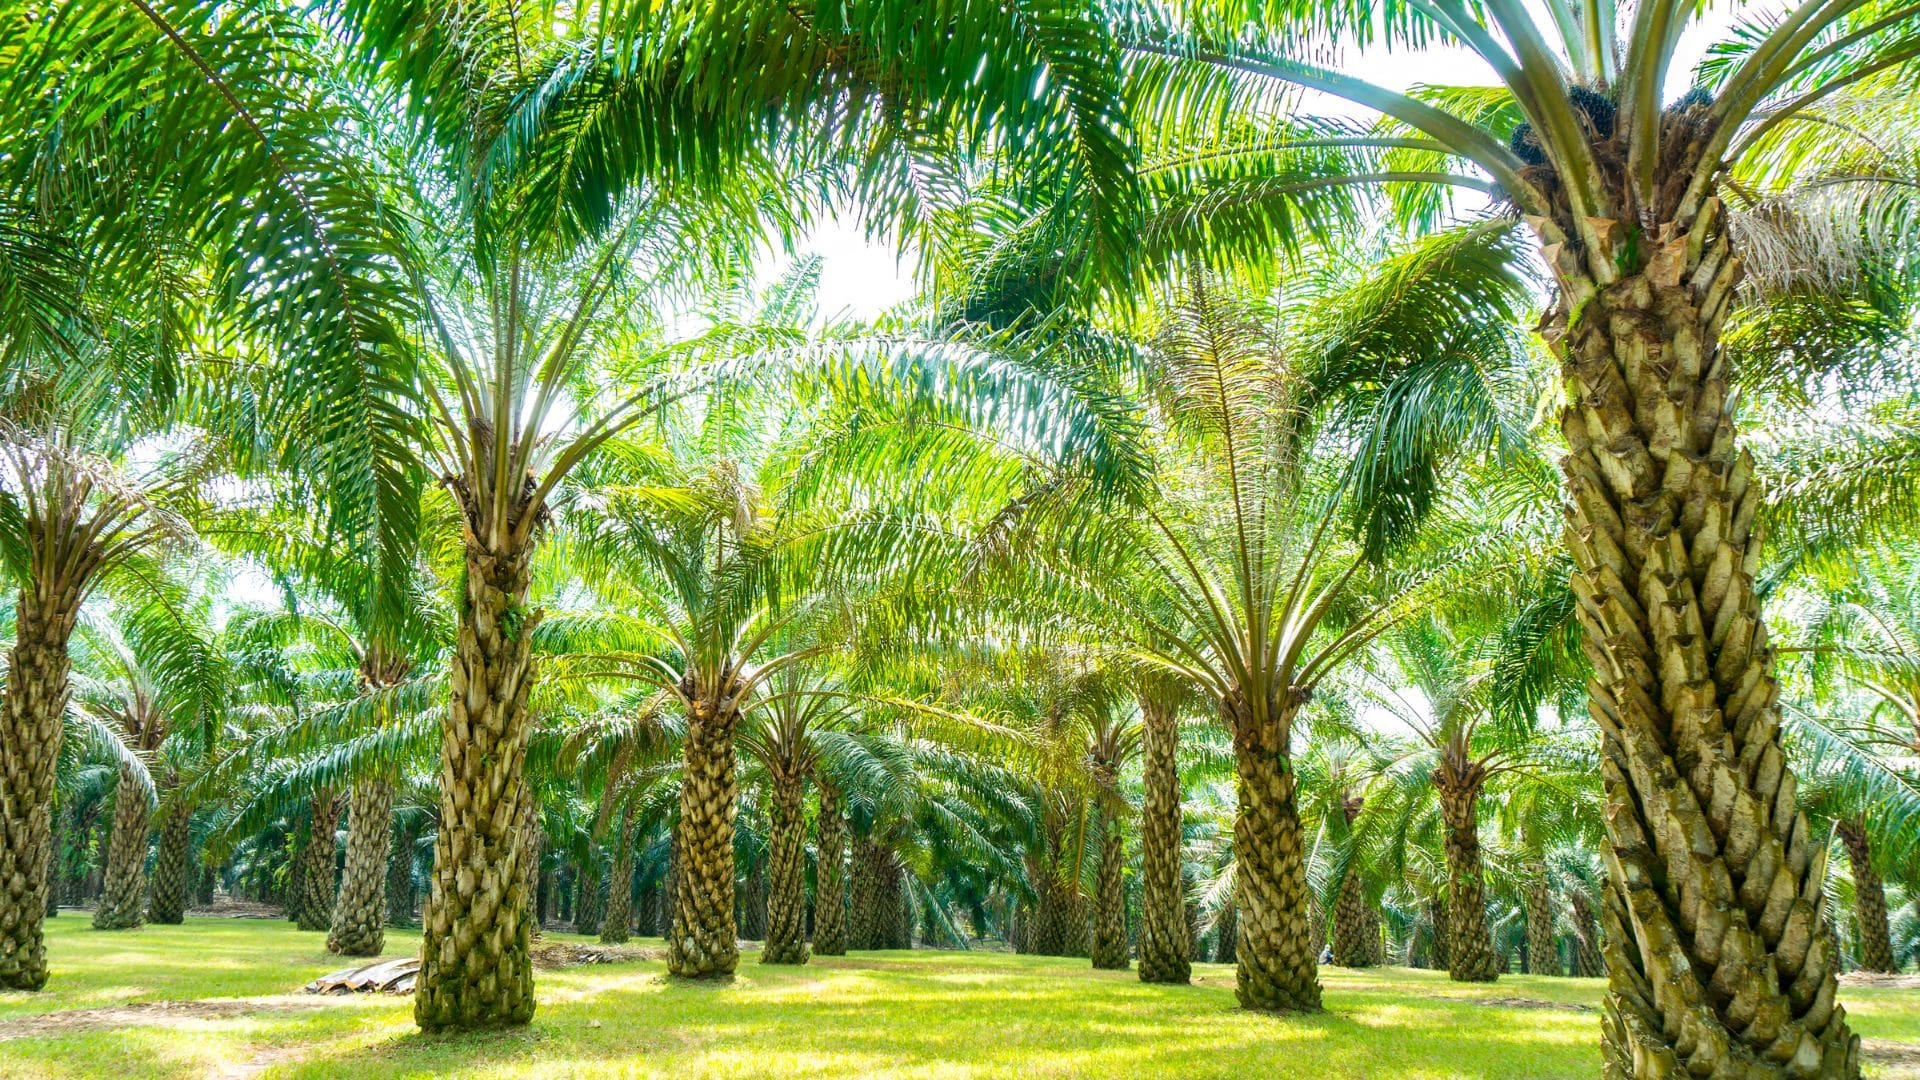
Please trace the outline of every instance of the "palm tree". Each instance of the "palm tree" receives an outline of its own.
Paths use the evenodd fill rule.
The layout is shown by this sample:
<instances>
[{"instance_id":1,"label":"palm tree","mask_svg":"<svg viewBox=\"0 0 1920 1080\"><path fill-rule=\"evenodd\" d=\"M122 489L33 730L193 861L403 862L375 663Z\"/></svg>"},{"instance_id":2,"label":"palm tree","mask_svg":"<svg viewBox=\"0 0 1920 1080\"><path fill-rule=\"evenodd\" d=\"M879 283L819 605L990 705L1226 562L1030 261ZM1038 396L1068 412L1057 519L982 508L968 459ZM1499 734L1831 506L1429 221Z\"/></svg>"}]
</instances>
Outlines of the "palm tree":
<instances>
[{"instance_id":1,"label":"palm tree","mask_svg":"<svg viewBox=\"0 0 1920 1080\"><path fill-rule=\"evenodd\" d=\"M0 845L0 879L13 883L1 892L0 986L38 990L48 975L40 927L46 906L52 786L73 666L68 649L86 599L114 571L165 538L191 532L180 512L191 503L216 460L204 443L193 441L134 465L125 456L158 419L152 407L137 405L136 387L162 360L109 349L103 339L90 348L76 369L17 367L5 385L4 464L9 476L7 543L17 556L7 562L21 577L8 679L0 706L0 775L10 810ZM126 910L111 922L137 921L144 899L124 892L133 885L120 880ZM141 799L129 799L122 806L130 830Z\"/></svg>"},{"instance_id":2,"label":"palm tree","mask_svg":"<svg viewBox=\"0 0 1920 1080\"><path fill-rule=\"evenodd\" d=\"M74 707L114 729L130 754L156 765L169 741L201 736L218 725L227 683L227 667L210 622L211 591L195 582L170 578L160 566L146 559L123 565L124 576L145 586L137 592L127 588L117 597L116 620L80 628L89 663L77 674ZM147 861L155 794L152 784L128 762L122 763L106 860L105 889L92 921L96 930L132 929L143 922L148 902ZM166 793L170 815L185 820L176 785ZM184 869L184 850L165 853L177 872ZM183 892L183 879L168 886Z\"/></svg>"},{"instance_id":3,"label":"palm tree","mask_svg":"<svg viewBox=\"0 0 1920 1080\"><path fill-rule=\"evenodd\" d=\"M1800 622L1801 641L1789 648L1788 686L1798 700L1787 707L1788 748L1801 778L1800 801L1814 820L1831 828L1848 860L1855 912L1855 962L1868 971L1895 971L1881 866L1903 866L1912 859L1915 814L1920 814L1920 793L1909 762L1920 749L1920 684L1913 658L1920 650L1910 604L1916 583L1910 561L1890 552L1869 550L1849 556L1802 556L1789 598L1805 601Z\"/></svg>"},{"instance_id":4,"label":"palm tree","mask_svg":"<svg viewBox=\"0 0 1920 1080\"><path fill-rule=\"evenodd\" d=\"M1220 68L1329 92L1391 116L1412 141L1385 154L1431 166L1464 161L1525 216L1559 288L1546 330L1566 377L1570 404L1561 415L1580 616L1597 659L1590 695L1605 736L1613 890L1607 908L1610 970L1630 988L1609 996L1604 1041L1609 1075L1640 1076L1719 1070L1855 1076L1858 1050L1834 999L1836 950L1817 914L1818 861L1784 769L1774 677L1753 583L1760 548L1749 527L1760 494L1734 435L1716 338L1756 252L1747 223L1795 205L1755 194L1794 172L1796 132L1816 130L1824 108L1851 94L1902 93L1916 54L1903 5L1804 5L1778 19L1742 26L1743 35L1702 69L1700 88L1669 104L1663 97L1682 33L1701 11L1674 4L1582 0L1537 14L1517 4L1420 4L1389 11L1358 3L1336 9L1181 5L1191 22L1149 19L1126 42L1174 67ZM1298 59L1285 43L1310 26L1352 41L1418 42L1433 34L1472 50L1501 80L1497 106L1469 118L1444 93L1400 94ZM1773 895L1795 897L1784 920L1766 909ZM1738 888L1756 874L1768 887Z\"/></svg>"},{"instance_id":5,"label":"palm tree","mask_svg":"<svg viewBox=\"0 0 1920 1080\"><path fill-rule=\"evenodd\" d=\"M1294 333L1279 339L1273 318L1202 277L1182 290L1157 339L1153 384L1186 456L1169 479L1193 485L1139 509L1117 506L1091 526L1083 521L1085 501L1063 497L1066 520L1035 547L1060 575L1053 588L1077 595L1074 610L1168 673L1204 688L1235 738L1241 800L1237 829L1238 996L1249 1009L1317 1009L1319 1001L1295 783L1290 766L1296 716L1323 678L1399 616L1409 600L1403 585L1366 600L1365 551L1341 552L1334 524L1337 495L1319 517L1296 512L1315 478L1296 465L1317 406L1336 416L1339 387L1420 363L1410 348L1500 356L1511 343L1452 311L1403 291L1410 281L1460 275L1453 284L1497 300L1513 287L1505 269L1482 260L1500 241L1490 234L1449 237L1403 256L1382 272L1296 299ZM1117 552L1134 562L1123 587L1108 587ZM1416 324L1432 332L1423 347L1396 335ZM1361 481L1363 487L1390 486L1383 466ZM1378 518L1364 518L1375 542L1384 543Z\"/></svg>"},{"instance_id":6,"label":"palm tree","mask_svg":"<svg viewBox=\"0 0 1920 1080\"><path fill-rule=\"evenodd\" d=\"M229 552L252 557L278 577L289 597L287 610L250 616L242 632L267 648L299 648L304 677L325 695L346 683L365 701L366 725L375 730L393 723L391 691L433 664L450 630L444 607L433 594L420 545L420 512L404 513L385 539L386 550L369 551L320 532L297 510L298 492L281 490L268 505L231 507L206 525L205 535ZM309 871L319 868L329 884L295 899L303 929L328 929L327 950L347 956L378 956L384 947L389 855L396 776L389 761L369 757L366 770L345 779L348 837L338 897L331 892L331 850L316 848L301 875L302 884L318 881ZM399 471L407 486L390 494L397 501L420 501L419 469ZM322 822L334 808L331 798L325 808L315 802L316 821Z\"/></svg>"},{"instance_id":7,"label":"palm tree","mask_svg":"<svg viewBox=\"0 0 1920 1080\"><path fill-rule=\"evenodd\" d=\"M1178 714L1187 695L1176 681L1147 671L1138 684L1144 797L1141 820L1141 914L1138 950L1140 979L1144 982L1185 984L1190 980L1192 942L1186 920L1184 890L1181 873L1182 857L1181 787L1177 765Z\"/></svg>"},{"instance_id":8,"label":"palm tree","mask_svg":"<svg viewBox=\"0 0 1920 1080\"><path fill-rule=\"evenodd\" d=\"M1125 861L1123 820L1131 814L1125 793L1119 788L1120 773L1141 752L1141 726L1112 705L1094 716L1087 754L1100 825L1097 879L1094 896L1093 932L1090 951L1093 968L1125 970L1129 965L1125 891L1122 876Z\"/></svg>"}]
</instances>

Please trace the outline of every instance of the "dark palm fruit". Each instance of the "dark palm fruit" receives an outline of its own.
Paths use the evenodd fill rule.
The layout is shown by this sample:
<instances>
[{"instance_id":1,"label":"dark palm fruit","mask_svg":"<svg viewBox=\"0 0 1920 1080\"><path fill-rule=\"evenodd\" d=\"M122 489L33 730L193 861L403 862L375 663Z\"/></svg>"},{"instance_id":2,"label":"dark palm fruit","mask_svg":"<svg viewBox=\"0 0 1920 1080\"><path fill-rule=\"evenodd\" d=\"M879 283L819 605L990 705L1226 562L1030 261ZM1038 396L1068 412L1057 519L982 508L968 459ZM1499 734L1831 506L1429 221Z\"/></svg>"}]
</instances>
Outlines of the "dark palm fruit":
<instances>
[{"instance_id":1,"label":"dark palm fruit","mask_svg":"<svg viewBox=\"0 0 1920 1080\"><path fill-rule=\"evenodd\" d=\"M1612 137L1615 129L1616 107L1613 101L1603 94L1588 88L1576 85L1569 88L1569 98L1575 109L1586 116L1597 140L1603 141Z\"/></svg>"},{"instance_id":2,"label":"dark palm fruit","mask_svg":"<svg viewBox=\"0 0 1920 1080\"><path fill-rule=\"evenodd\" d=\"M1695 108L1705 107L1712 104L1713 98L1711 91L1704 87L1696 86L1690 89L1670 106L1668 111L1676 113Z\"/></svg>"},{"instance_id":3,"label":"dark palm fruit","mask_svg":"<svg viewBox=\"0 0 1920 1080\"><path fill-rule=\"evenodd\" d=\"M1522 122L1514 128L1509 140L1509 149L1518 157L1529 166L1537 166L1546 164L1546 155L1530 123Z\"/></svg>"}]
</instances>

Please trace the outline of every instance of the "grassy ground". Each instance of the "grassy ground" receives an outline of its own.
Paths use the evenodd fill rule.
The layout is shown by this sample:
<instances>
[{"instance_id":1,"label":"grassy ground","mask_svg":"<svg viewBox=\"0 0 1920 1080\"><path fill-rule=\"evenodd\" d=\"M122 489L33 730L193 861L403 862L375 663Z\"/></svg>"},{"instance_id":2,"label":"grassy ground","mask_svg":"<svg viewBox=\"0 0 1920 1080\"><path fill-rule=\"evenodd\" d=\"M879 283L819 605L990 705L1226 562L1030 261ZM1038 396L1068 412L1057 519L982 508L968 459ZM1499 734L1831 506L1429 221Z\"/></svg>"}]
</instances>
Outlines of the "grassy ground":
<instances>
[{"instance_id":1,"label":"grassy ground","mask_svg":"<svg viewBox=\"0 0 1920 1080\"><path fill-rule=\"evenodd\" d=\"M1490 987L1460 987L1428 971L1323 969L1328 1014L1307 1019L1248 1015L1234 1008L1231 968L1198 964L1196 987L1144 987L1129 973L1094 973L1081 961L945 952L855 954L794 969L763 968L750 954L731 986L670 983L653 961L539 972L540 1014L523 1032L427 1037L412 1028L410 999L381 996L321 997L297 994L303 982L342 965L323 951L323 934L301 934L285 922L212 919L118 933L92 932L84 916L68 913L49 923L54 979L40 995L0 994L0 1077L493 1077L740 1077L1213 1076L1400 1078L1479 1077L1591 1077L1596 1071L1598 981L1509 976ZM1920 1061L1920 990L1860 988L1845 992L1848 1010L1883 1062ZM393 934L388 954L405 955L417 946L417 935ZM1920 1074L1892 1063L1874 1070L1882 1077Z\"/></svg>"}]
</instances>

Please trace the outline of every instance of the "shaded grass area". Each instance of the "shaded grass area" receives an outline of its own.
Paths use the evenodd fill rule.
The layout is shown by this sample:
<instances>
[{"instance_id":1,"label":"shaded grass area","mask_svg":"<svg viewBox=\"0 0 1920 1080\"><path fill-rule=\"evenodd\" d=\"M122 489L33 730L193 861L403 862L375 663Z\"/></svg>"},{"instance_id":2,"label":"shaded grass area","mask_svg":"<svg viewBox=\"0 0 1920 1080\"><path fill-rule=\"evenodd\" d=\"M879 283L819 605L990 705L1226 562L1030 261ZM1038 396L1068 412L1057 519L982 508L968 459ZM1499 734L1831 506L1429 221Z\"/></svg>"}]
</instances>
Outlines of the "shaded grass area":
<instances>
[{"instance_id":1,"label":"shaded grass area","mask_svg":"<svg viewBox=\"0 0 1920 1080\"><path fill-rule=\"evenodd\" d=\"M477 1035L425 1036L413 1030L410 998L298 995L306 980L345 965L324 952L324 934L298 932L285 922L192 919L184 926L95 933L82 918L63 916L49 925L54 979L40 995L0 994L0 1077L521 1077L734 1076L745 1077L1206 1076L1313 1077L1590 1077L1596 1074L1599 981L1508 976L1491 986L1460 986L1425 971L1323 969L1328 1014L1311 1017L1252 1016L1234 1007L1231 967L1197 964L1194 987L1151 987L1124 973L1093 972L1081 961L954 952L864 953L785 970L758 965L751 953L731 984L672 982L656 961L587 966L539 973L540 1011L530 1029ZM1857 1029L1869 1040L1920 1045L1920 991L1858 987L1844 997ZM389 956L416 949L417 935L389 934Z\"/></svg>"}]
</instances>

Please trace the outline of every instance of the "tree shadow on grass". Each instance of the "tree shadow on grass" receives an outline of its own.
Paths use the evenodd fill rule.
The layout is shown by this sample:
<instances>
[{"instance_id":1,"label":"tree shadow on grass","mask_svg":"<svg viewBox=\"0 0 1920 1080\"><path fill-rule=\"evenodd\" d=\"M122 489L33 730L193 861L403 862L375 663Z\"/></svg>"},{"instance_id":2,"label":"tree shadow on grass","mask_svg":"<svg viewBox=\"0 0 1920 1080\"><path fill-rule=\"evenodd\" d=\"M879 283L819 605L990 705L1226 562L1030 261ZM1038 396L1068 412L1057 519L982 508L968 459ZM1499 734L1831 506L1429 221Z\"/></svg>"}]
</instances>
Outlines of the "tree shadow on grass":
<instances>
[{"instance_id":1,"label":"tree shadow on grass","mask_svg":"<svg viewBox=\"0 0 1920 1080\"><path fill-rule=\"evenodd\" d=\"M903 1074L982 1075L1261 1075L1269 1077L1512 1076L1586 1076L1597 1066L1597 1031L1555 1015L1515 1021L1514 1014L1461 1001L1421 997L1417 987L1330 995L1330 1013L1271 1017L1238 1010L1229 990L1203 987L1155 987L1098 977L1076 978L1071 964L1053 968L917 964L761 972L728 985L630 976L613 986L574 985L572 999L544 1002L532 1030L523 1036L398 1037L343 1058L319 1054L303 1061L299 1075L380 1076L519 1065L535 1075L623 1074L637 1067L682 1075L724 1072L762 1076Z\"/></svg>"}]
</instances>

